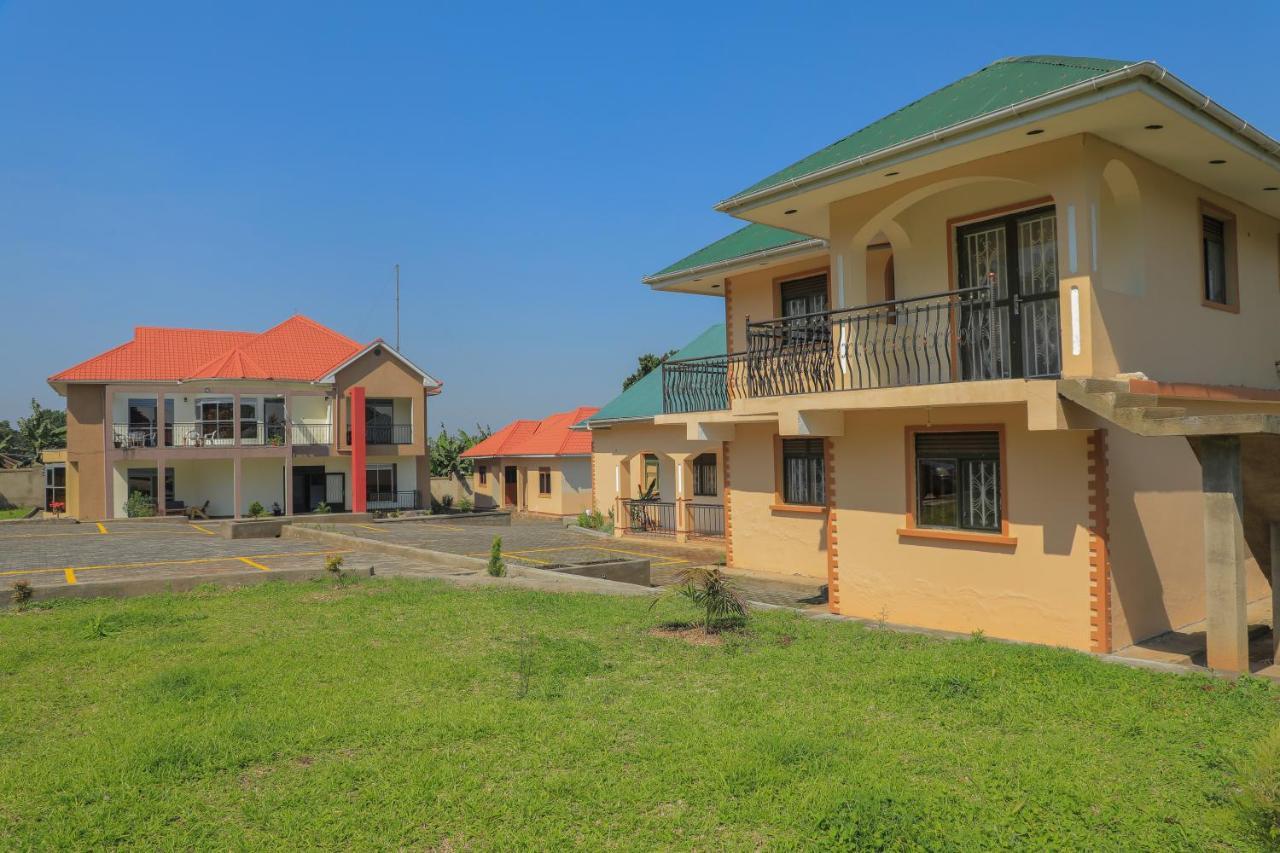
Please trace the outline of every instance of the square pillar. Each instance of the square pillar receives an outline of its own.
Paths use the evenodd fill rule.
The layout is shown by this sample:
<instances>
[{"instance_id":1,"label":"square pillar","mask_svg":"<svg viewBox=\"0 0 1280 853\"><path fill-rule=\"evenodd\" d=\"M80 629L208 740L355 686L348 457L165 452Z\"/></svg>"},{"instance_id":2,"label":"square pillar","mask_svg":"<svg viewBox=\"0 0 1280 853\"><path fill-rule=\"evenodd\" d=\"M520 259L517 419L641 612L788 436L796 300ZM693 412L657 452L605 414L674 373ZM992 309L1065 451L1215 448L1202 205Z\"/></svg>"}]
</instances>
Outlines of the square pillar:
<instances>
[{"instance_id":1,"label":"square pillar","mask_svg":"<svg viewBox=\"0 0 1280 853\"><path fill-rule=\"evenodd\" d=\"M687 506L691 503L689 496L692 490L690 483L692 475L690 462L691 454L680 453L671 455L675 470L676 478L675 510L675 535L677 543L684 543L688 541L689 530Z\"/></svg>"},{"instance_id":2,"label":"square pillar","mask_svg":"<svg viewBox=\"0 0 1280 853\"><path fill-rule=\"evenodd\" d=\"M285 456L284 469L284 504L283 508L285 516L290 516L294 514L293 505L293 484L292 482L293 470L292 454L291 451Z\"/></svg>"},{"instance_id":3,"label":"square pillar","mask_svg":"<svg viewBox=\"0 0 1280 853\"><path fill-rule=\"evenodd\" d=\"M1206 642L1208 667L1224 671L1249 672L1245 579L1245 542L1243 532L1243 494L1242 490L1240 440L1238 436L1211 436L1198 440L1198 453L1202 470L1202 485L1204 505L1206 594Z\"/></svg>"},{"instance_id":4,"label":"square pillar","mask_svg":"<svg viewBox=\"0 0 1280 853\"><path fill-rule=\"evenodd\" d=\"M234 503L233 514L233 518L237 519L241 518L242 496L242 457L238 454L233 457L233 499Z\"/></svg>"},{"instance_id":5,"label":"square pillar","mask_svg":"<svg viewBox=\"0 0 1280 853\"><path fill-rule=\"evenodd\" d=\"M156 460L157 493L156 498L156 512L158 516L165 516L167 508L167 499L165 487L166 469L166 463L164 457L160 456Z\"/></svg>"},{"instance_id":6,"label":"square pillar","mask_svg":"<svg viewBox=\"0 0 1280 853\"><path fill-rule=\"evenodd\" d=\"M241 443L241 398L239 392L233 394L233 444L238 447Z\"/></svg>"},{"instance_id":7,"label":"square pillar","mask_svg":"<svg viewBox=\"0 0 1280 853\"><path fill-rule=\"evenodd\" d=\"M1280 612L1280 523L1272 522L1269 528L1270 535L1271 581L1272 626L1273 662L1280 657L1280 625L1277 625L1277 616Z\"/></svg>"},{"instance_id":8,"label":"square pillar","mask_svg":"<svg viewBox=\"0 0 1280 853\"><path fill-rule=\"evenodd\" d=\"M351 439L351 512L362 513L366 511L366 462L367 456L365 410L365 389L361 386L355 386L349 390L350 408L349 412Z\"/></svg>"}]
</instances>

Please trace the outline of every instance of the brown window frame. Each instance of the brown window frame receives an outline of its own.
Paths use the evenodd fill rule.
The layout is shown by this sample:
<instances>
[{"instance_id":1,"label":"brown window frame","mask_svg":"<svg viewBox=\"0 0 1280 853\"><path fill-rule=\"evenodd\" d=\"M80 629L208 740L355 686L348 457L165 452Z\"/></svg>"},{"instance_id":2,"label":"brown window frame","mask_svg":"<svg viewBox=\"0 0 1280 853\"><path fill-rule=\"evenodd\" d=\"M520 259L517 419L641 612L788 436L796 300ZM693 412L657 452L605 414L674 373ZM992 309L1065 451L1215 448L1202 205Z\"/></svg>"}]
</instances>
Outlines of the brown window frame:
<instances>
[{"instance_id":1,"label":"brown window frame","mask_svg":"<svg viewBox=\"0 0 1280 853\"><path fill-rule=\"evenodd\" d=\"M775 434L774 441L775 482L774 501L770 508L774 511L819 514L827 513L830 490L830 473L827 469L831 458L829 439L821 438L804 438L800 437L788 438ZM787 502L785 493L786 445L787 441L807 441L820 442L822 447L823 487L820 503L803 503Z\"/></svg>"},{"instance_id":2,"label":"brown window frame","mask_svg":"<svg viewBox=\"0 0 1280 853\"><path fill-rule=\"evenodd\" d=\"M1239 313L1238 254L1238 232L1235 214L1202 199L1199 204L1197 223L1199 255L1199 276L1200 300L1201 306L1230 313ZM1225 303L1210 299L1207 292L1207 270L1208 260L1205 248L1205 219L1217 221L1222 225L1223 258L1225 289Z\"/></svg>"},{"instance_id":3,"label":"brown window frame","mask_svg":"<svg viewBox=\"0 0 1280 853\"><path fill-rule=\"evenodd\" d=\"M1007 450L1007 438L1004 424L946 424L942 425L910 425L905 428L906 498L904 526L896 531L900 537L1016 546L1018 539L1010 534ZM923 527L918 525L916 516L917 496L916 472L918 467L916 455L916 435L923 433L955 433L960 432L994 432L998 434L999 450L999 496L1000 532L951 528Z\"/></svg>"},{"instance_id":4,"label":"brown window frame","mask_svg":"<svg viewBox=\"0 0 1280 853\"><path fill-rule=\"evenodd\" d=\"M540 497L550 496L552 492L551 468L547 466L538 467L538 493Z\"/></svg>"},{"instance_id":5,"label":"brown window frame","mask_svg":"<svg viewBox=\"0 0 1280 853\"><path fill-rule=\"evenodd\" d=\"M693 483L693 497L715 497L719 495L718 484L718 461L715 453L707 452L694 458L692 465ZM707 468L711 469L708 474Z\"/></svg>"}]
</instances>

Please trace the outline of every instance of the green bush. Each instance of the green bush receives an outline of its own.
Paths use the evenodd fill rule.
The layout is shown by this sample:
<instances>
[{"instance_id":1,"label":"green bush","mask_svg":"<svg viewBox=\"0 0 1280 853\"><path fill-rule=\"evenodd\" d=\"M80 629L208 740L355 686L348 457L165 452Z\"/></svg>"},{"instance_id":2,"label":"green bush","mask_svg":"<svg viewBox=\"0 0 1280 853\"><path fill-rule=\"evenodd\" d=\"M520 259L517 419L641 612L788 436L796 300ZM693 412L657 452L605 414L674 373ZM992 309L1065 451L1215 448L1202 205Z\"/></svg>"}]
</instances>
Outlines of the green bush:
<instances>
[{"instance_id":1,"label":"green bush","mask_svg":"<svg viewBox=\"0 0 1280 853\"><path fill-rule=\"evenodd\" d=\"M10 601L20 609L24 608L33 596L33 590L29 581L24 580L20 580L13 583L11 588Z\"/></svg>"},{"instance_id":2,"label":"green bush","mask_svg":"<svg viewBox=\"0 0 1280 853\"><path fill-rule=\"evenodd\" d=\"M495 577L502 577L506 575L506 568L505 563L502 557L502 540L500 536L495 536L492 542L490 555L487 568L488 574Z\"/></svg>"},{"instance_id":3,"label":"green bush","mask_svg":"<svg viewBox=\"0 0 1280 853\"><path fill-rule=\"evenodd\" d=\"M1256 749L1251 762L1243 769L1241 785L1243 806L1251 819L1270 843L1280 846L1280 726L1272 729L1268 736L1262 740Z\"/></svg>"},{"instance_id":4,"label":"green bush","mask_svg":"<svg viewBox=\"0 0 1280 853\"><path fill-rule=\"evenodd\" d=\"M675 583L664 595L650 603L651 610L663 598L673 595L684 598L703 611L701 627L709 634L742 622L747 617L749 609L747 601L738 590L735 583L717 566L691 566L676 571Z\"/></svg>"},{"instance_id":5,"label":"green bush","mask_svg":"<svg viewBox=\"0 0 1280 853\"><path fill-rule=\"evenodd\" d=\"M581 513L578 517L577 524L582 528L612 532L613 528L612 509L607 517L597 510L593 509Z\"/></svg>"},{"instance_id":6,"label":"green bush","mask_svg":"<svg viewBox=\"0 0 1280 853\"><path fill-rule=\"evenodd\" d=\"M136 518L153 517L156 513L155 505L153 500L139 491L135 490L128 497L125 508L127 517Z\"/></svg>"},{"instance_id":7,"label":"green bush","mask_svg":"<svg viewBox=\"0 0 1280 853\"><path fill-rule=\"evenodd\" d=\"M257 519L263 517L266 513L266 509L260 502L255 500L249 505L249 513L252 518Z\"/></svg>"},{"instance_id":8,"label":"green bush","mask_svg":"<svg viewBox=\"0 0 1280 853\"><path fill-rule=\"evenodd\" d=\"M473 504L471 500L464 497L458 503L457 509L461 512L468 513L473 511Z\"/></svg>"},{"instance_id":9,"label":"green bush","mask_svg":"<svg viewBox=\"0 0 1280 853\"><path fill-rule=\"evenodd\" d=\"M316 514L327 514L332 511L328 504L322 501L323 502L318 503L313 512Z\"/></svg>"}]
</instances>

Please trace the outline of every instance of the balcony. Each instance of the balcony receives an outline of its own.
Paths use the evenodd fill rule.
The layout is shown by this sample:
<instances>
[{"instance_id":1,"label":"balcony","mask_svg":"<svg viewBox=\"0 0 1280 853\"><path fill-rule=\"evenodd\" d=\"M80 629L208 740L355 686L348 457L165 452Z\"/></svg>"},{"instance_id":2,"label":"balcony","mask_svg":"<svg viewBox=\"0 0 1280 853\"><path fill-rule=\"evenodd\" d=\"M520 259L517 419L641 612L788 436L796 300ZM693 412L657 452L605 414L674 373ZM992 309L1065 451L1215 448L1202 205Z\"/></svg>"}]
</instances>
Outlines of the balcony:
<instances>
[{"instance_id":1,"label":"balcony","mask_svg":"<svg viewBox=\"0 0 1280 853\"><path fill-rule=\"evenodd\" d=\"M412 424L406 424L366 423L366 445L405 445L413 443L413 429ZM351 445L352 435L349 426L346 432L346 444Z\"/></svg>"},{"instance_id":2,"label":"balcony","mask_svg":"<svg viewBox=\"0 0 1280 853\"><path fill-rule=\"evenodd\" d=\"M663 371L663 412L670 414L730 409L732 400L999 379L1056 377L1061 369L1056 303L1022 303L1018 298L998 300L987 285L862 306L747 324L746 352L666 362Z\"/></svg>"},{"instance_id":3,"label":"balcony","mask_svg":"<svg viewBox=\"0 0 1280 853\"><path fill-rule=\"evenodd\" d=\"M416 490L402 490L398 491L367 491L366 508L370 511L409 510L417 510L422 508L420 492Z\"/></svg>"},{"instance_id":4,"label":"balcony","mask_svg":"<svg viewBox=\"0 0 1280 853\"><path fill-rule=\"evenodd\" d=\"M292 432L291 438L294 445L327 445L331 443L332 428L330 424L287 424L257 420L241 420L240 425L240 441L236 443L234 422L225 421L198 421L165 423L163 429L152 423L116 423L112 424L113 444L116 449L167 448L205 448L210 449L234 447L283 447L286 443L286 429Z\"/></svg>"}]
</instances>

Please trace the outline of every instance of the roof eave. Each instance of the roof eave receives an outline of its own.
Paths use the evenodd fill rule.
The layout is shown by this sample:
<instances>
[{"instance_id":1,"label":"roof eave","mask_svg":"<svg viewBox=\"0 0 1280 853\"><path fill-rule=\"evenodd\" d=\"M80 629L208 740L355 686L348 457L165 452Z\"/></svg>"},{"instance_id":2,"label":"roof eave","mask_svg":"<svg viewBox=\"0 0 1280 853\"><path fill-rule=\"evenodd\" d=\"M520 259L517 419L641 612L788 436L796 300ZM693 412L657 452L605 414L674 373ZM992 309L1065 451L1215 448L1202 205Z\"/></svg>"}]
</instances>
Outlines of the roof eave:
<instances>
[{"instance_id":1,"label":"roof eave","mask_svg":"<svg viewBox=\"0 0 1280 853\"><path fill-rule=\"evenodd\" d=\"M642 282L657 290L662 290L672 286L710 275L718 276L757 264L763 260L778 260L788 257L826 248L827 244L826 240L815 237L713 263L676 271L662 275L653 275L642 278Z\"/></svg>"},{"instance_id":2,"label":"roof eave","mask_svg":"<svg viewBox=\"0 0 1280 853\"><path fill-rule=\"evenodd\" d=\"M715 210L736 215L764 204L787 198L819 185L833 182L861 169L873 167L889 159L909 156L926 147L944 142L957 135L995 128L1023 117L1030 112L1065 103L1075 98L1134 79L1142 77L1167 90L1196 110L1204 113L1253 146L1280 171L1280 142L1263 133L1153 61L1144 60L1086 80L867 154L758 190L733 196L715 205Z\"/></svg>"}]
</instances>

